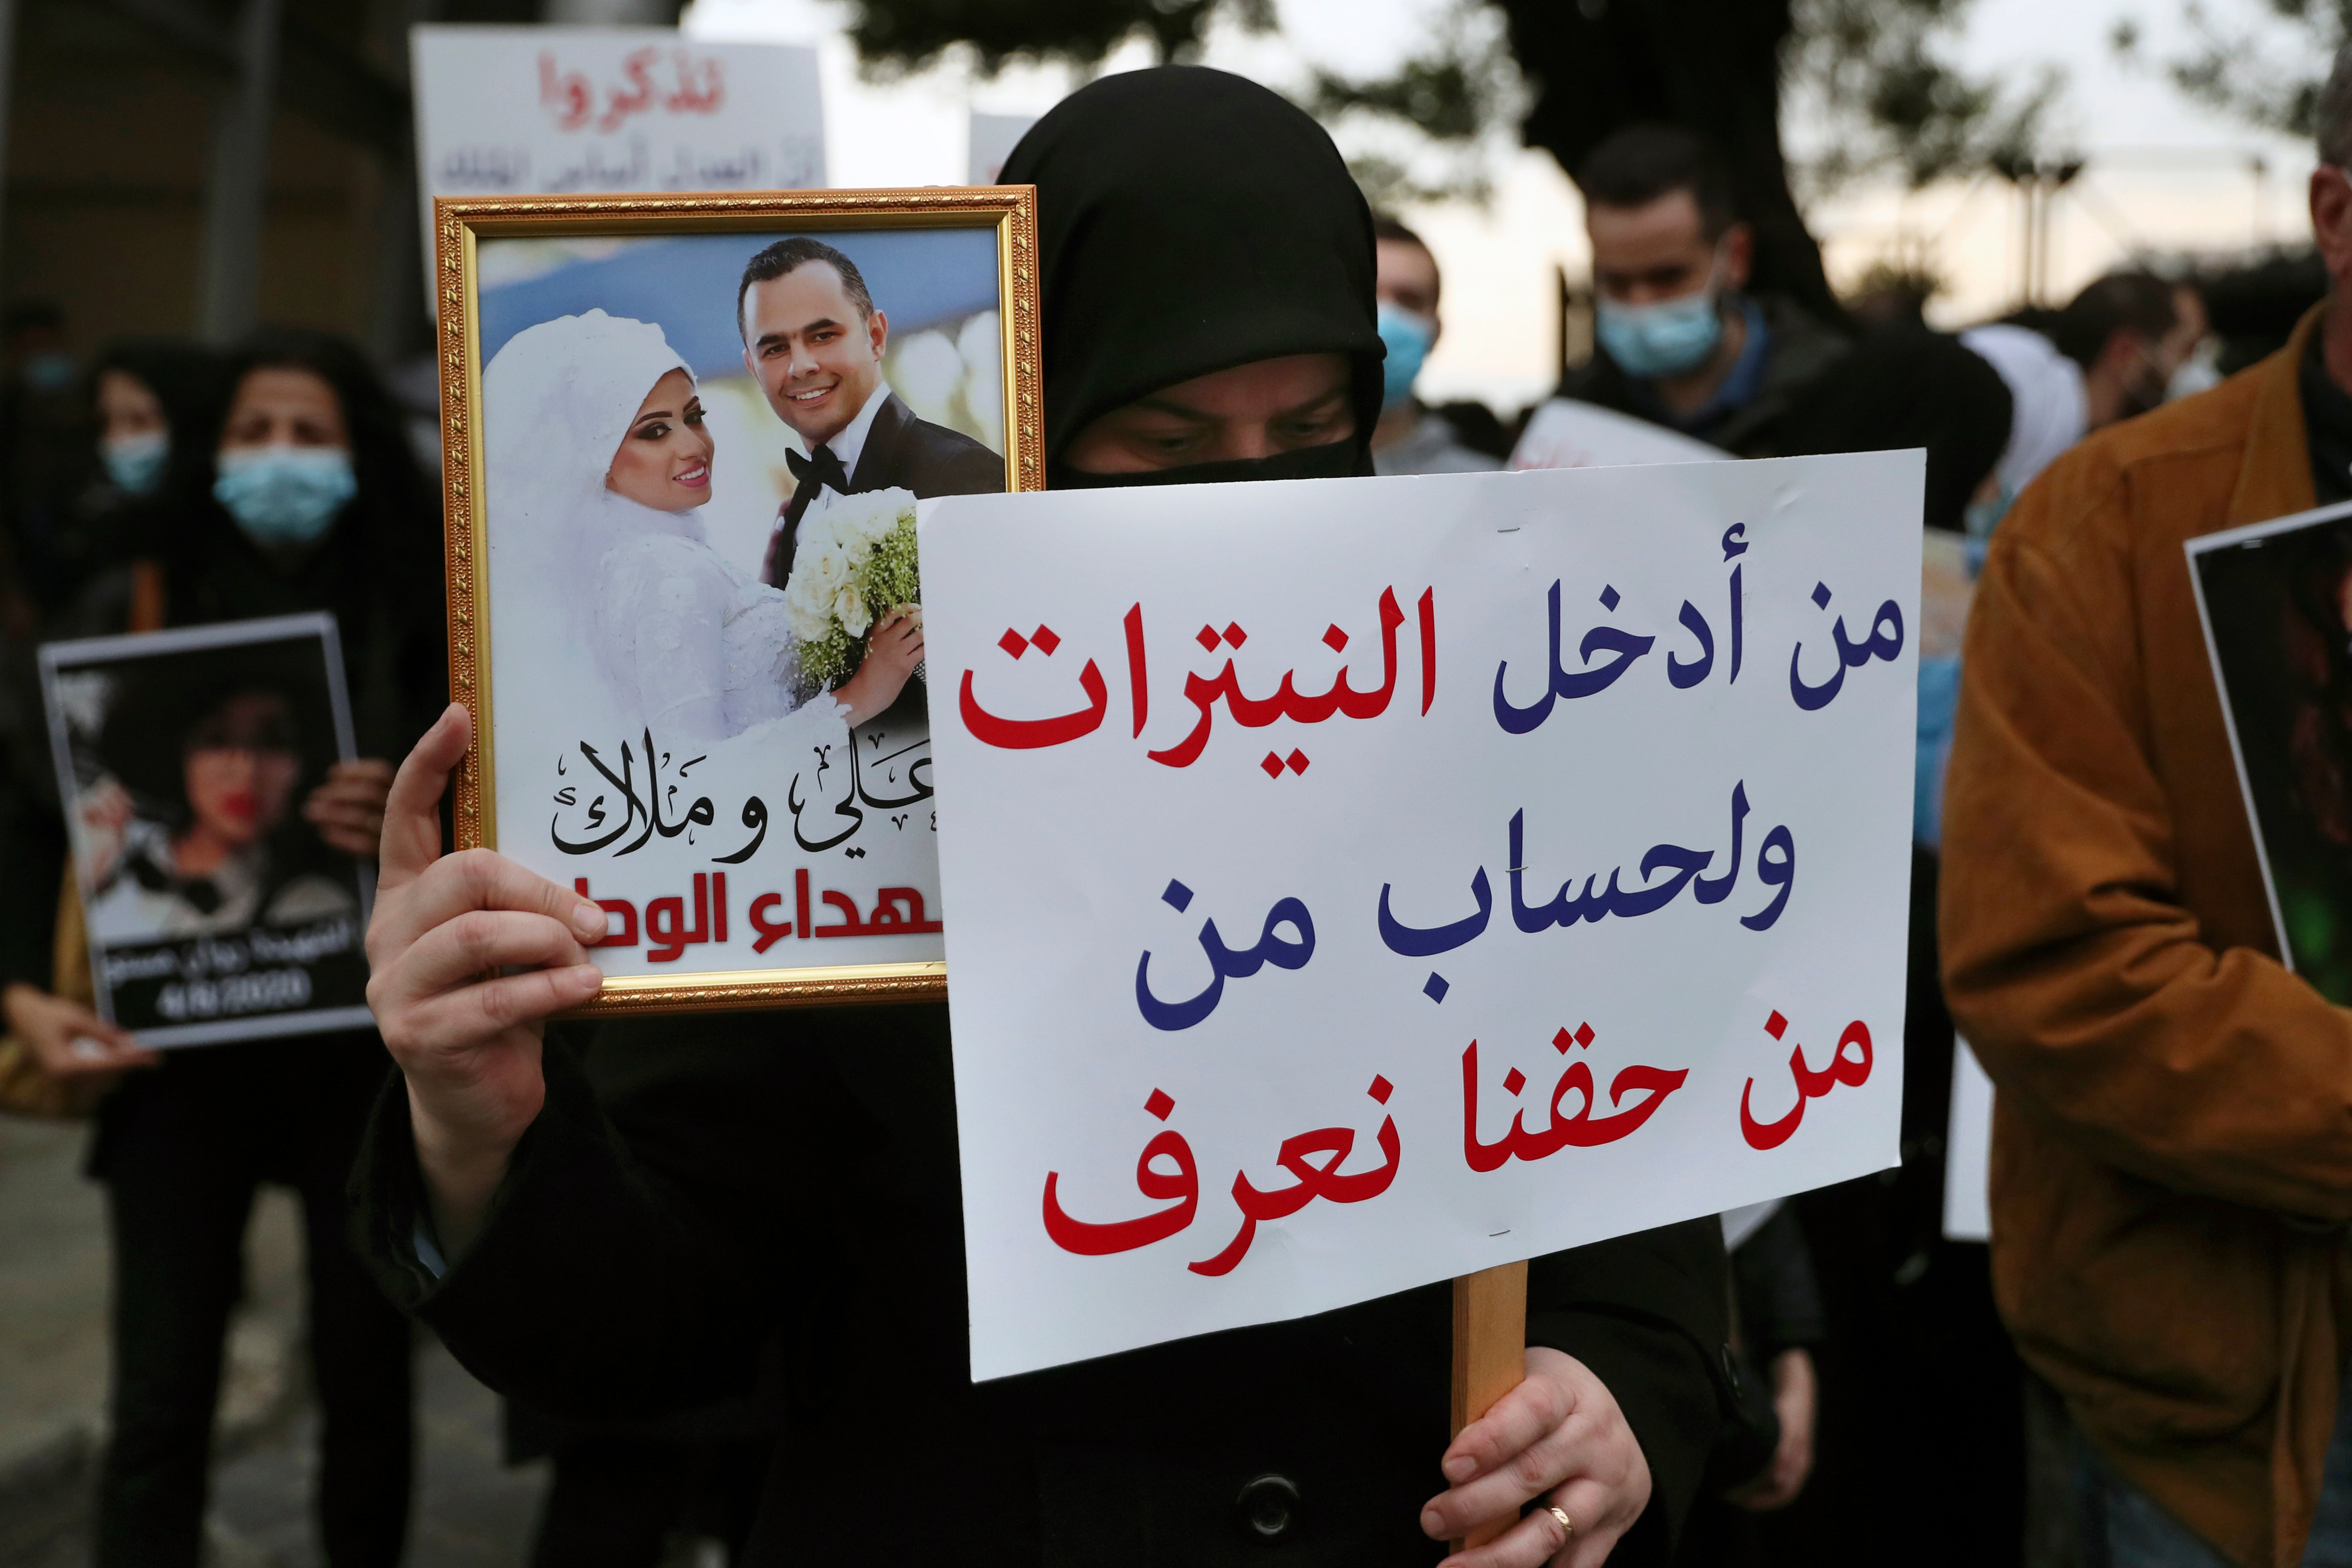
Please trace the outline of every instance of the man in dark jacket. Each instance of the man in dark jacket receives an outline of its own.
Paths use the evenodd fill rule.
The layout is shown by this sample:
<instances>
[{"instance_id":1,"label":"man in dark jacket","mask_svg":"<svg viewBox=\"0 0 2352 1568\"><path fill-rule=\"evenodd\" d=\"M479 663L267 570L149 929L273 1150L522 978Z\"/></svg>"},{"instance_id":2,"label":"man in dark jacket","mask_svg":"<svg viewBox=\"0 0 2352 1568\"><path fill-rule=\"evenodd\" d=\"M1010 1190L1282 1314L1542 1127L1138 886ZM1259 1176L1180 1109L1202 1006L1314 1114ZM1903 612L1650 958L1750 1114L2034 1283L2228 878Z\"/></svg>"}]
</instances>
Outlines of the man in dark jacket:
<instances>
[{"instance_id":1,"label":"man in dark jacket","mask_svg":"<svg viewBox=\"0 0 2352 1568\"><path fill-rule=\"evenodd\" d=\"M1678 127L1650 124L1631 126L1601 143L1578 170L1593 261L1596 353L1564 379L1558 395L1610 408L1690 435L1742 457L1780 455L1777 428L1798 394L1844 352L1845 340L1790 302L1747 296L1754 233L1732 208L1729 179L1714 150L1698 134Z\"/></svg>"},{"instance_id":2,"label":"man in dark jacket","mask_svg":"<svg viewBox=\"0 0 2352 1568\"><path fill-rule=\"evenodd\" d=\"M745 362L778 416L802 437L809 455L787 457L797 487L782 510L767 552L761 580L780 588L788 581L802 517L822 489L844 495L896 488L912 490L918 497L988 492L1004 489L1004 464L1000 455L968 436L919 418L882 378L889 326L854 261L834 247L803 236L772 244L749 261L739 291L739 321L745 344Z\"/></svg>"}]
</instances>

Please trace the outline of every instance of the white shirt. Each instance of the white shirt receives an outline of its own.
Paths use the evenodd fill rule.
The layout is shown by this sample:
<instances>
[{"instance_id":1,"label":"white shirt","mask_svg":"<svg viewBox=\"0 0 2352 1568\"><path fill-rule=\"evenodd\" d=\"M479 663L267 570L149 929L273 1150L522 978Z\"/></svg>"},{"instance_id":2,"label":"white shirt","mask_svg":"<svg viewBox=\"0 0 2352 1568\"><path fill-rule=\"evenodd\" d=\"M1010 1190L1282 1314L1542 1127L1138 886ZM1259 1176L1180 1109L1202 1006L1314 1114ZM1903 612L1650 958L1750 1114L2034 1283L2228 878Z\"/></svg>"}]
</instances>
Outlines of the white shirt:
<instances>
[{"instance_id":1,"label":"white shirt","mask_svg":"<svg viewBox=\"0 0 2352 1568\"><path fill-rule=\"evenodd\" d=\"M893 394L887 381L878 379L863 406L844 429L830 439L820 444L830 449L840 460L844 473L853 479L872 426L881 407Z\"/></svg>"}]
</instances>

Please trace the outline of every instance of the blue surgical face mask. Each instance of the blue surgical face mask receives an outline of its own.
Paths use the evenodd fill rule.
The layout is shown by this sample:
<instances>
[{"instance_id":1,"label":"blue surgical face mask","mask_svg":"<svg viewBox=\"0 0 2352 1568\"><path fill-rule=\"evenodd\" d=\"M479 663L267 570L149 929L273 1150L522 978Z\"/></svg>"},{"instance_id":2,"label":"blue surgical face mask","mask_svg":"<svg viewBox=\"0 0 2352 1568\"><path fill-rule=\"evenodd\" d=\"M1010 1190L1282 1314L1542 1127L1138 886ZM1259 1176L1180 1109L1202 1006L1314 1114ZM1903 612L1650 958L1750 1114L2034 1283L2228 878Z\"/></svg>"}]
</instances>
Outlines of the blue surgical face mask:
<instances>
[{"instance_id":1,"label":"blue surgical face mask","mask_svg":"<svg viewBox=\"0 0 2352 1568\"><path fill-rule=\"evenodd\" d=\"M100 443L100 460L109 478L120 489L135 496L152 495L162 481L170 448L168 433L160 429L106 439Z\"/></svg>"},{"instance_id":2,"label":"blue surgical face mask","mask_svg":"<svg viewBox=\"0 0 2352 1568\"><path fill-rule=\"evenodd\" d=\"M357 489L349 451L333 447L300 447L281 444L222 453L213 494L249 538L265 548L310 544L323 536Z\"/></svg>"},{"instance_id":3,"label":"blue surgical face mask","mask_svg":"<svg viewBox=\"0 0 2352 1568\"><path fill-rule=\"evenodd\" d=\"M1377 308L1377 331L1387 351L1383 365L1383 407L1394 407L1408 400L1435 337L1435 323L1422 315L1382 301Z\"/></svg>"},{"instance_id":4,"label":"blue surgical face mask","mask_svg":"<svg viewBox=\"0 0 2352 1568\"><path fill-rule=\"evenodd\" d=\"M1991 497L1969 501L1964 509L1964 556L1969 575L1972 581L1980 574L1994 531L2014 500L2014 494L2004 485Z\"/></svg>"},{"instance_id":5,"label":"blue surgical face mask","mask_svg":"<svg viewBox=\"0 0 2352 1568\"><path fill-rule=\"evenodd\" d=\"M1969 501L1964 509L1964 531L1970 539L1988 539L2014 500L2012 495L2004 485L1993 496Z\"/></svg>"},{"instance_id":6,"label":"blue surgical face mask","mask_svg":"<svg viewBox=\"0 0 2352 1568\"><path fill-rule=\"evenodd\" d=\"M47 351L29 356L22 364L21 373L26 383L35 390L46 393L56 393L71 386L79 372L78 363L71 355L62 351Z\"/></svg>"},{"instance_id":7,"label":"blue surgical face mask","mask_svg":"<svg viewBox=\"0 0 2352 1568\"><path fill-rule=\"evenodd\" d=\"M1711 273L1707 285L1695 293L1646 305L1622 305L1601 295L1597 299L1595 333L1601 346L1625 374L1643 380L1678 375L1696 369L1717 352L1724 333L1717 288Z\"/></svg>"}]
</instances>

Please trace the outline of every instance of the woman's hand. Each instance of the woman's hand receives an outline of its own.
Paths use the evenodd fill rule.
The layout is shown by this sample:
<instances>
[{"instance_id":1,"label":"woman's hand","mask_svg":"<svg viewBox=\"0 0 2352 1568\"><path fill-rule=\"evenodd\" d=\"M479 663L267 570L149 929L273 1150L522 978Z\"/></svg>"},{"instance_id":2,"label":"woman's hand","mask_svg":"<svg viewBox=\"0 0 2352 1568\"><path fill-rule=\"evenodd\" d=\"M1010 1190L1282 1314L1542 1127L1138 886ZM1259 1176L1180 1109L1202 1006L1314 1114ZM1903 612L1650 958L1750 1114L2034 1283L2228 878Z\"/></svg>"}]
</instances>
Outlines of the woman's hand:
<instances>
[{"instance_id":1,"label":"woman's hand","mask_svg":"<svg viewBox=\"0 0 2352 1568\"><path fill-rule=\"evenodd\" d=\"M1775 1355L1769 1368L1781 1434L1769 1467L1728 1496L1729 1502L1753 1511L1770 1511L1789 1505L1803 1489L1813 1459L1813 1438L1817 1409L1817 1386L1814 1368L1807 1351L1795 1347Z\"/></svg>"},{"instance_id":2,"label":"woman's hand","mask_svg":"<svg viewBox=\"0 0 2352 1568\"><path fill-rule=\"evenodd\" d=\"M121 859L136 809L131 795L120 783L109 777L81 797L79 811L89 859L89 871L91 886L104 887Z\"/></svg>"},{"instance_id":3,"label":"woman's hand","mask_svg":"<svg viewBox=\"0 0 2352 1568\"><path fill-rule=\"evenodd\" d=\"M326 781L312 792L304 804L303 814L330 847L356 858L376 858L384 827L386 805L395 773L391 763L379 759L365 758L332 764Z\"/></svg>"},{"instance_id":4,"label":"woman's hand","mask_svg":"<svg viewBox=\"0 0 2352 1568\"><path fill-rule=\"evenodd\" d=\"M871 629L866 655L857 671L833 694L848 710L847 721L852 727L887 710L896 700L925 656L920 605L899 605L887 612Z\"/></svg>"},{"instance_id":5,"label":"woman's hand","mask_svg":"<svg viewBox=\"0 0 2352 1568\"><path fill-rule=\"evenodd\" d=\"M1585 1365L1554 1349L1533 1347L1526 1352L1527 1379L1454 1437L1440 1466L1451 1488L1424 1506L1420 1523L1433 1540L1461 1539L1479 1526L1515 1517L1529 1500L1558 1507L1574 1522L1571 1534L1545 1506L1538 1506L1493 1542L1447 1559L1442 1568L1598 1568L1647 1507L1653 1484L1645 1458L1612 1394Z\"/></svg>"},{"instance_id":6,"label":"woman's hand","mask_svg":"<svg viewBox=\"0 0 2352 1568\"><path fill-rule=\"evenodd\" d=\"M540 1111L544 1095L541 1052L544 1019L593 997L603 980L582 944L602 937L607 923L602 908L485 848L442 858L437 804L469 741L470 716L453 703L400 767L386 805L380 883L368 936L369 1001L384 1040L406 1080L415 1148L444 1255L454 1259L472 1238L518 1141ZM512 965L523 973L485 977Z\"/></svg>"},{"instance_id":7,"label":"woman's hand","mask_svg":"<svg viewBox=\"0 0 2352 1568\"><path fill-rule=\"evenodd\" d=\"M4 1015L8 1030L20 1039L47 1074L58 1079L86 1079L118 1074L127 1069L152 1066L159 1059L153 1051L139 1046L129 1033L103 1020L88 1008L19 981L0 991L0 1015Z\"/></svg>"}]
</instances>

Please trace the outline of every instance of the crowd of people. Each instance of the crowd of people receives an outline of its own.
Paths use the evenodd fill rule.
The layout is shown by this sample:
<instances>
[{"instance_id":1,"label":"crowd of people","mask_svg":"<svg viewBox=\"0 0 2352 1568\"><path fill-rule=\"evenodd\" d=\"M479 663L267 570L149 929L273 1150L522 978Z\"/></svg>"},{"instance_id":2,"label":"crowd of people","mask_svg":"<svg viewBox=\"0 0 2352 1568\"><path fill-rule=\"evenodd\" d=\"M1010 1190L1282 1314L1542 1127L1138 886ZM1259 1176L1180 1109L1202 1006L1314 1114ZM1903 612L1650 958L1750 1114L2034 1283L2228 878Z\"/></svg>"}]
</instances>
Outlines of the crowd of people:
<instances>
[{"instance_id":1,"label":"crowd of people","mask_svg":"<svg viewBox=\"0 0 2352 1568\"><path fill-rule=\"evenodd\" d=\"M556 1455L535 1562L648 1566L686 1530L749 1564L933 1553L1002 1563L1430 1563L1475 1527L1510 1524L1462 1567L2021 1562L2032 1475L2059 1474L2077 1562L2119 1567L2352 1563L2352 1405L2337 1414L2352 1313L2352 1026L2279 962L2179 546L2189 536L2352 497L2352 316L2315 306L2282 351L2218 385L2197 290L2138 271L2097 279L2063 308L1943 334L1916 321L1830 320L1751 285L1752 240L1716 150L1685 129L1633 125L1578 167L1592 259L1595 350L1556 395L1745 458L1924 447L1927 534L1901 1168L1874 1178L1533 1260L1526 1383L1448 1441L1444 1288L1001 1382L971 1382L947 1016L940 1005L548 1026L594 990L604 910L484 851L446 855L441 796L470 731L447 700L439 510L398 407L355 349L317 333L268 331L226 352L135 341L73 363L38 310L12 317L5 544L0 957L0 1105L90 1114L113 1250L112 1383L96 1537L102 1565L198 1563L211 1427L255 1188L282 1183L303 1199L323 1553L337 1567L402 1560L413 1474L412 1318L509 1400L513 1450ZM1002 175L1038 188L1047 461L1055 487L1474 471L1515 466L1503 425L1414 395L1443 318L1438 261L1409 226L1370 212L1326 134L1296 107L1234 76L1170 67L1101 79L1039 121ZM341 628L358 749L299 808L340 854L379 864L369 1030L153 1053L96 1013L32 653L42 641L325 610ZM1944 1239L1945 1148L1957 1026L1998 1085L1990 1248ZM2312 223L2332 281L2352 281L2352 52L2322 100ZM1172 453L1121 436L1140 400L1214 411L1213 438ZM155 864L162 887L192 887L201 867Z\"/></svg>"},{"instance_id":2,"label":"crowd of people","mask_svg":"<svg viewBox=\"0 0 2352 1568\"><path fill-rule=\"evenodd\" d=\"M2029 1452L2028 1399L2039 1393L2003 1326L1984 1247L1944 1239L1946 1160L1956 1029L1940 975L1937 920L1948 777L1963 683L1962 632L1998 528L2043 469L2094 435L2204 391L2216 382L2204 309L2194 286L2133 270L2095 279L2064 306L1944 335L1917 321L1823 322L1794 300L1748 290L1752 241L1717 152L1685 129L1643 124L1603 142L1577 170L1592 258L1595 353L1564 379L1557 396L1633 417L1746 458L1922 447L1927 454L1919 725L1901 1169L1727 1218L1743 1391L1714 1487L1695 1507L1683 1549L1687 1562L1730 1564L1869 1562L1905 1541L1905 1561L1973 1564L2018 1560L2027 1531L2028 1475L2075 1464L2071 1455ZM1529 440L1513 449L1412 397L1412 374L1439 331L1440 269L1427 245L1393 219L1376 226L1381 329L1390 374L1371 453L1381 473L1430 473L1543 466L1551 456ZM2201 660L2203 642L2191 623L2178 647ZM2234 788L2199 803L2200 809L2234 808ZM1942 1521L1927 1540L1915 1528L1925 1514ZM2005 846L2011 864L2033 839ZM2228 768L2226 744L2207 762Z\"/></svg>"}]
</instances>

